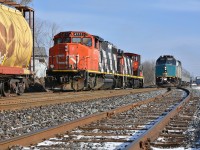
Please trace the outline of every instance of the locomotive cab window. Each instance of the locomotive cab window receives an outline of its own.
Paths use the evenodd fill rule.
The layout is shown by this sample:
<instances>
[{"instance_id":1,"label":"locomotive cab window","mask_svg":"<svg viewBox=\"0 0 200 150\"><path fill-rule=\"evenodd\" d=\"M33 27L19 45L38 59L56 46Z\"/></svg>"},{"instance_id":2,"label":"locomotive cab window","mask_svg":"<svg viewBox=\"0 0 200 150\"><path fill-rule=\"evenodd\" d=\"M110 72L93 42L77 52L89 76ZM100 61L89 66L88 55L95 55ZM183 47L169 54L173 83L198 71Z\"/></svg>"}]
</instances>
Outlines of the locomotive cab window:
<instances>
[{"instance_id":1,"label":"locomotive cab window","mask_svg":"<svg viewBox=\"0 0 200 150\"><path fill-rule=\"evenodd\" d=\"M72 43L81 43L81 38L72 38Z\"/></svg>"},{"instance_id":2,"label":"locomotive cab window","mask_svg":"<svg viewBox=\"0 0 200 150\"><path fill-rule=\"evenodd\" d=\"M157 60L156 64L158 65L167 64L176 65L176 60L172 58L166 58L168 59L164 58L161 58Z\"/></svg>"},{"instance_id":3,"label":"locomotive cab window","mask_svg":"<svg viewBox=\"0 0 200 150\"><path fill-rule=\"evenodd\" d=\"M91 47L92 45L92 39L90 38L72 38L72 43L81 43L87 46Z\"/></svg>"},{"instance_id":4,"label":"locomotive cab window","mask_svg":"<svg viewBox=\"0 0 200 150\"><path fill-rule=\"evenodd\" d=\"M167 59L161 58L157 60L156 64L159 65L165 64L166 60Z\"/></svg>"},{"instance_id":5,"label":"locomotive cab window","mask_svg":"<svg viewBox=\"0 0 200 150\"><path fill-rule=\"evenodd\" d=\"M176 63L175 59L171 58L169 58L166 60L166 64L176 65Z\"/></svg>"},{"instance_id":6,"label":"locomotive cab window","mask_svg":"<svg viewBox=\"0 0 200 150\"><path fill-rule=\"evenodd\" d=\"M83 38L83 44L90 47L92 46L92 39L90 38Z\"/></svg>"},{"instance_id":7,"label":"locomotive cab window","mask_svg":"<svg viewBox=\"0 0 200 150\"><path fill-rule=\"evenodd\" d=\"M61 43L62 43L62 39L61 38L57 38L55 39L54 40L54 45Z\"/></svg>"},{"instance_id":8,"label":"locomotive cab window","mask_svg":"<svg viewBox=\"0 0 200 150\"><path fill-rule=\"evenodd\" d=\"M64 38L63 41L63 43L70 43L70 38L68 37L69 38Z\"/></svg>"}]
</instances>

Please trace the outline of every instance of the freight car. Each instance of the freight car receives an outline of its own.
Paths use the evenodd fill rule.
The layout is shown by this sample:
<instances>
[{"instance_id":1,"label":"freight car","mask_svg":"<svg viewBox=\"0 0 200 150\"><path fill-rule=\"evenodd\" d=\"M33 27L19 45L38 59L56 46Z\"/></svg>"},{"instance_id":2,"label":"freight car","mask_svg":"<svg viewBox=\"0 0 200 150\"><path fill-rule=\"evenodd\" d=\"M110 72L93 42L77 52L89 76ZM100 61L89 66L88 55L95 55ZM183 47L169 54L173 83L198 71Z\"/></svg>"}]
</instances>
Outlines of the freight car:
<instances>
[{"instance_id":1,"label":"freight car","mask_svg":"<svg viewBox=\"0 0 200 150\"><path fill-rule=\"evenodd\" d=\"M30 28L27 22L23 16L21 12L13 8L0 4L0 96L6 96L13 92L14 93L19 94L23 93L25 89L26 77L28 77L31 73L29 69L28 68L32 53L33 44L32 35Z\"/></svg>"},{"instance_id":2,"label":"freight car","mask_svg":"<svg viewBox=\"0 0 200 150\"><path fill-rule=\"evenodd\" d=\"M165 56L161 56L157 59L156 64L155 74L156 80L156 85L159 86L176 87L184 85L188 85L190 82L190 76L188 72L184 71L183 71L181 62L180 61L175 59L173 56L169 55L163 55Z\"/></svg>"},{"instance_id":3,"label":"freight car","mask_svg":"<svg viewBox=\"0 0 200 150\"><path fill-rule=\"evenodd\" d=\"M54 45L49 51L49 65L46 73L47 75L45 83L47 87L54 88L58 88L64 90L73 90L77 91L81 90L98 89L126 88L143 87L143 80L142 71L140 66L141 60L141 56L137 54L131 53L126 53L122 50L118 49L111 43L105 40L98 36L92 35L88 33L84 32L72 31L62 32L54 36Z\"/></svg>"}]
</instances>

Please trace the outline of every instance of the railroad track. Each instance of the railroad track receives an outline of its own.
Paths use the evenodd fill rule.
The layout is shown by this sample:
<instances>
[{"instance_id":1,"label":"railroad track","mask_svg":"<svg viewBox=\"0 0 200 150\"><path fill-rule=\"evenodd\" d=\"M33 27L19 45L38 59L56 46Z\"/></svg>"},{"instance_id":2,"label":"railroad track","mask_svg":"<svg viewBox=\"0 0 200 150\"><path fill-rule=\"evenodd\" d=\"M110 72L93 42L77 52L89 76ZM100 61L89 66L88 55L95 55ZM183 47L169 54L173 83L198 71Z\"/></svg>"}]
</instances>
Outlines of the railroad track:
<instances>
[{"instance_id":1,"label":"railroad track","mask_svg":"<svg viewBox=\"0 0 200 150\"><path fill-rule=\"evenodd\" d=\"M146 149L150 149L151 140L155 140L164 127L169 121L171 117L172 117L180 111L185 103L189 100L190 95L180 91L177 93L168 94L166 95L151 99L142 103L140 102L134 105L127 107L126 105L126 109L119 108L111 112L107 112L107 117L102 119L97 121L93 120L93 122L84 126L79 126L75 129L71 131L67 131L65 134L61 134L56 137L46 141L42 144L40 144L35 148L43 149L56 148L79 149L128 149L133 150ZM47 146L44 143L46 142L51 144Z\"/></svg>"},{"instance_id":2,"label":"railroad track","mask_svg":"<svg viewBox=\"0 0 200 150\"><path fill-rule=\"evenodd\" d=\"M145 88L143 89L135 89L115 90L106 90L94 91L74 92L60 92L52 93L54 92L32 93L25 93L24 95L20 96L8 97L4 98L4 97L0 99L0 110L11 110L22 109L31 107L47 105L54 104L69 102L79 101L83 101L93 99L111 97L116 96L120 96L130 94L134 94L138 93L147 92L158 90L159 89L153 88Z\"/></svg>"},{"instance_id":3,"label":"railroad track","mask_svg":"<svg viewBox=\"0 0 200 150\"><path fill-rule=\"evenodd\" d=\"M193 139L189 132L191 131L189 130L196 130L189 127L194 119L193 117L195 113L195 112L199 107L200 106L199 97L192 97L189 103L185 103L183 106L183 108L177 115L172 118L170 118L170 121L165 127L162 131L158 138L154 141L151 142L151 146L154 147L168 148L173 147L187 147L188 145L192 145L192 143L195 138L195 136ZM198 145L198 148L200 148L200 145Z\"/></svg>"},{"instance_id":4,"label":"railroad track","mask_svg":"<svg viewBox=\"0 0 200 150\"><path fill-rule=\"evenodd\" d=\"M62 133L66 131L66 129L71 130L81 124L87 124L96 119L96 121L109 116L114 113L121 112L136 106L148 102L143 99L152 97L162 93L167 90L161 90L159 91L154 91L137 94L132 94L111 98L92 100L94 101L77 102L69 104L59 105L52 109L46 109L50 107L48 106L44 107L46 112L45 113L43 108L39 107L38 111L35 114L35 109L31 112L32 109L28 109L17 111L13 111L12 113L6 112L6 116L2 114L4 113L0 113L2 119L5 120L6 124L4 122L0 122L1 126L0 131L1 138L0 143L0 147L5 149L13 145L29 145L41 141L45 138L53 137L57 133ZM66 122L58 126L54 126L50 128L47 128L50 124L56 124L49 122L48 117L46 121L43 115L51 111L49 117L53 119L52 117L52 113L56 113L58 111L51 112L56 109L64 109L65 112L64 117L60 116L59 122L61 121ZM68 122L64 118L69 118L73 115L66 114L66 109L68 114L74 112L73 117L76 119L80 111L81 113L79 119L72 121ZM99 113L94 114L90 111L95 108ZM81 118L82 114L85 110L85 118ZM39 125L44 128L46 126L46 129L42 129L38 130ZM19 125L18 123L22 121L25 123ZM17 118L22 115L21 121ZM123 105L123 108L115 109ZM42 120L42 122L35 123L39 120ZM12 119L8 123L8 118ZM28 133L26 132L31 129L31 132ZM13 121L15 124L11 125ZM153 97L149 101L154 99ZM43 112L40 115L39 112ZM55 118L59 118L56 115ZM1 134L5 132L5 135ZM103 111L108 110L105 112L101 112ZM33 131L36 129L38 131ZM63 111L60 113L63 114ZM3 128L3 132L1 131ZM138 102L140 103L133 103ZM30 113L32 116L31 118ZM33 120L31 119L36 118ZM53 104L51 107L52 108Z\"/></svg>"},{"instance_id":5,"label":"railroad track","mask_svg":"<svg viewBox=\"0 0 200 150\"><path fill-rule=\"evenodd\" d=\"M67 131L68 134L58 135L56 139L49 139L54 144L50 146L62 148L62 146L66 146L70 148L75 147L85 146L86 148L90 148L96 144L91 144L96 142L97 149L102 147L99 143L107 143L111 142L117 143L121 142L122 148L127 147L127 149L132 149L132 145L137 146L136 149L145 147L146 143L150 142L147 137L144 137L144 133L148 132L152 132L154 127L162 129L164 125L168 123L169 118L173 115L179 110L181 110L181 106L183 102L183 99L184 95L172 94L167 96L161 96L141 101L115 109L81 118L58 126L32 133L19 137L7 140L0 143L0 146L6 148L12 145L28 145L33 144L44 139L51 137L58 133L63 133ZM37 148L44 149L49 149L49 146L45 147L41 145ZM161 125L158 125L159 120L163 120L162 121ZM169 112L171 112L170 117L167 117ZM158 109L148 109L156 107ZM175 108L175 112L171 111ZM86 143L83 145L79 144L81 143ZM184 99L184 100L185 101L190 98ZM151 134L155 134L155 131ZM78 137L83 137L81 139ZM130 145L130 148L127 146ZM156 135L158 134L156 131ZM91 124L89 123L94 122ZM74 130L72 129L77 128Z\"/></svg>"}]
</instances>

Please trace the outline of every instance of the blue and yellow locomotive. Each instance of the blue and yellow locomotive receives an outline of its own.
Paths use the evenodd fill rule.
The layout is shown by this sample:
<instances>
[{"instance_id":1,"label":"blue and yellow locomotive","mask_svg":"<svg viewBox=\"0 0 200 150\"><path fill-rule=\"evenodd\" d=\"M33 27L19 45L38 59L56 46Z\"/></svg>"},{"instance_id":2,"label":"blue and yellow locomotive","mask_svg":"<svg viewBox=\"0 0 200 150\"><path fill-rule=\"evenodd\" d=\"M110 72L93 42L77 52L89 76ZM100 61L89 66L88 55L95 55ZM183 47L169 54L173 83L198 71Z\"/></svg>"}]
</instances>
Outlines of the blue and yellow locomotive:
<instances>
[{"instance_id":1,"label":"blue and yellow locomotive","mask_svg":"<svg viewBox=\"0 0 200 150\"><path fill-rule=\"evenodd\" d=\"M182 66L180 61L175 59L173 56L169 55L164 55L159 57L156 62L156 70L155 74L156 80L156 85L161 86L177 86L181 86L182 80Z\"/></svg>"}]
</instances>

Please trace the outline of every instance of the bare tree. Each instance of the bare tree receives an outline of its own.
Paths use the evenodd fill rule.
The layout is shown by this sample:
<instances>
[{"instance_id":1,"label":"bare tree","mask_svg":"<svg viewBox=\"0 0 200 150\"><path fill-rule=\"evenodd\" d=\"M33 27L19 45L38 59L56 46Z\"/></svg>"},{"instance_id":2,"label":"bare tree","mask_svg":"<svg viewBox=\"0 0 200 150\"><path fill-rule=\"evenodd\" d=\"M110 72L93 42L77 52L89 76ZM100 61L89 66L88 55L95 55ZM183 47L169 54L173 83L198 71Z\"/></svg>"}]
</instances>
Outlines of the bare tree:
<instances>
[{"instance_id":1,"label":"bare tree","mask_svg":"<svg viewBox=\"0 0 200 150\"><path fill-rule=\"evenodd\" d=\"M45 33L44 29L45 27L45 22L37 18L35 20L34 35L35 47L45 47L44 37Z\"/></svg>"},{"instance_id":2,"label":"bare tree","mask_svg":"<svg viewBox=\"0 0 200 150\"><path fill-rule=\"evenodd\" d=\"M144 82L144 86L155 85L155 60L150 60L152 61L146 61L142 63L143 68Z\"/></svg>"},{"instance_id":3,"label":"bare tree","mask_svg":"<svg viewBox=\"0 0 200 150\"><path fill-rule=\"evenodd\" d=\"M58 26L59 25L53 22L47 22L46 20L46 26L45 30L46 28L45 33L46 31L45 36L46 34L45 43L45 47L49 49L49 48L53 46L53 39L56 34L60 31L60 27Z\"/></svg>"},{"instance_id":4,"label":"bare tree","mask_svg":"<svg viewBox=\"0 0 200 150\"><path fill-rule=\"evenodd\" d=\"M56 23L51 22L42 20L38 18L36 18L35 23L35 33L34 35L35 47L45 47L48 52L48 49L53 46L53 38L55 34L59 32L60 28Z\"/></svg>"}]
</instances>

